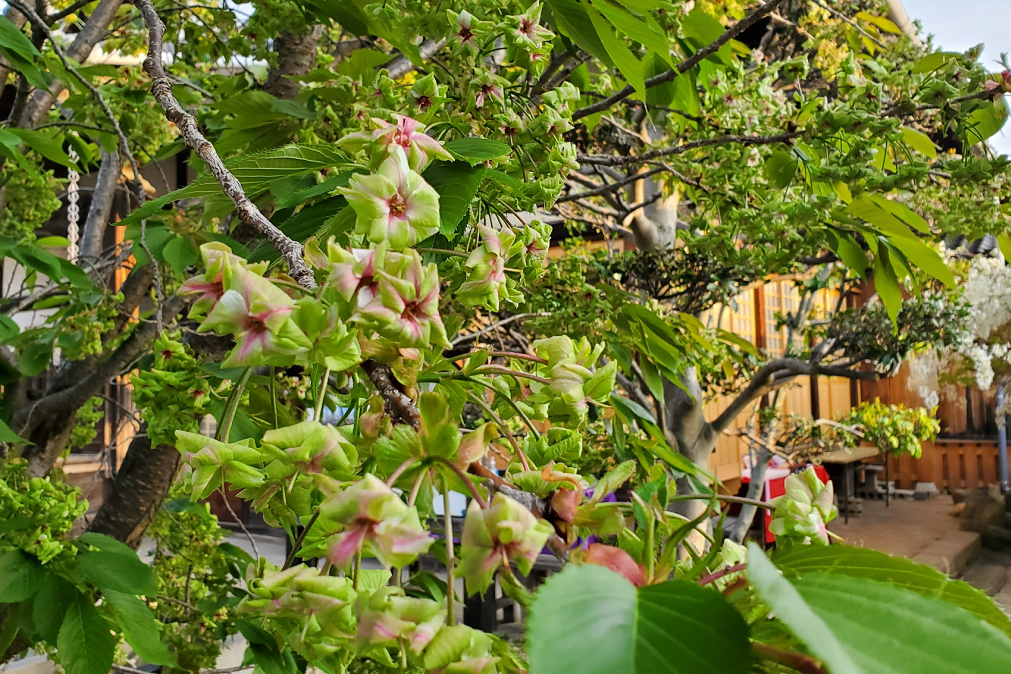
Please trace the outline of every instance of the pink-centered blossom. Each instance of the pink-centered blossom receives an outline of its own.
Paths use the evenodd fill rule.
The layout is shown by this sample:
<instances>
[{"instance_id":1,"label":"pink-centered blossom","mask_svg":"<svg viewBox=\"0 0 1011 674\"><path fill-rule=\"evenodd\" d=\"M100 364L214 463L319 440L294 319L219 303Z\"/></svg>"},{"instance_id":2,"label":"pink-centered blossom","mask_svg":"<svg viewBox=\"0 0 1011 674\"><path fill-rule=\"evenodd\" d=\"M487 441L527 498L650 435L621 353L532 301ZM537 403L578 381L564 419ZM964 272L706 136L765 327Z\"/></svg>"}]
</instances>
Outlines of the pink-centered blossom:
<instances>
[{"instance_id":1,"label":"pink-centered blossom","mask_svg":"<svg viewBox=\"0 0 1011 674\"><path fill-rule=\"evenodd\" d=\"M437 267L433 264L424 265L419 255L412 250L393 258L388 253L382 269L375 269L375 276L378 280L378 293L367 303L359 306L353 320L406 347L426 347L433 343L443 345L448 344L444 326L439 312L439 295L440 285Z\"/></svg>"},{"instance_id":2,"label":"pink-centered blossom","mask_svg":"<svg viewBox=\"0 0 1011 674\"><path fill-rule=\"evenodd\" d=\"M394 114L394 124L379 118L372 118L371 123L374 130L370 132L358 132L347 135L337 142L339 146L353 149L373 143L382 150L384 155L388 155L393 147L400 147L408 158L409 167L416 171L423 171L435 158L452 161L452 156L438 141L424 133L425 125L410 117Z\"/></svg>"},{"instance_id":3,"label":"pink-centered blossom","mask_svg":"<svg viewBox=\"0 0 1011 674\"><path fill-rule=\"evenodd\" d=\"M407 506L391 488L373 475L367 473L361 480L326 500L320 507L321 516L345 526L343 532L335 536L329 549L328 558L338 568L348 568L355 557L364 550L370 551L384 566L402 567L412 562L434 542L421 525L416 508Z\"/></svg>"},{"instance_id":4,"label":"pink-centered blossom","mask_svg":"<svg viewBox=\"0 0 1011 674\"><path fill-rule=\"evenodd\" d=\"M348 187L340 190L356 213L356 232L363 234L373 243L387 241L391 250L402 250L438 232L439 228L439 195L420 175L410 168L407 157L400 145L392 145L389 157L383 162L375 174L353 176Z\"/></svg>"},{"instance_id":5,"label":"pink-centered blossom","mask_svg":"<svg viewBox=\"0 0 1011 674\"><path fill-rule=\"evenodd\" d=\"M308 349L311 345L304 333L289 319L295 305L291 298L267 279L241 267L226 264L223 275L223 293L200 326L198 332L214 331L218 334L235 336L236 346L222 364L225 368L263 364L283 364L292 359L302 350Z\"/></svg>"}]
</instances>

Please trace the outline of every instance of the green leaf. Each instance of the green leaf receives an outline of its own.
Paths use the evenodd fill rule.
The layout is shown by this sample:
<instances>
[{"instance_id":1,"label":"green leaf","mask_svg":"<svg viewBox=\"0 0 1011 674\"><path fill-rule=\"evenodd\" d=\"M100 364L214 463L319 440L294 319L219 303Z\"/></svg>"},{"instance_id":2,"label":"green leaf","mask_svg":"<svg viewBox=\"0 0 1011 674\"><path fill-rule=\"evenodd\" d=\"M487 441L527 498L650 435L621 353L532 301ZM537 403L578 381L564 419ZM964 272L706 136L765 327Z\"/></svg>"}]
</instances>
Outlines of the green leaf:
<instances>
[{"instance_id":1,"label":"green leaf","mask_svg":"<svg viewBox=\"0 0 1011 674\"><path fill-rule=\"evenodd\" d=\"M918 240L902 237L894 237L889 242L904 254L909 261L917 267L943 283L950 288L954 287L956 282L954 274L937 251Z\"/></svg>"},{"instance_id":2,"label":"green leaf","mask_svg":"<svg viewBox=\"0 0 1011 674\"><path fill-rule=\"evenodd\" d=\"M884 305L893 325L897 325L896 320L902 304L902 290L901 285L890 262L886 246L882 244L877 249L873 264L873 271L875 288Z\"/></svg>"},{"instance_id":3,"label":"green leaf","mask_svg":"<svg viewBox=\"0 0 1011 674\"><path fill-rule=\"evenodd\" d=\"M77 557L79 571L82 577L100 589L150 596L157 594L157 582L152 569L138 558L135 553L128 555L117 552L99 551L81 552Z\"/></svg>"},{"instance_id":4,"label":"green leaf","mask_svg":"<svg viewBox=\"0 0 1011 674\"><path fill-rule=\"evenodd\" d=\"M641 97L645 96L645 88L642 64L628 47L623 39L615 35L610 23L595 9L589 6L585 9L601 42L617 68L622 75Z\"/></svg>"},{"instance_id":5,"label":"green leaf","mask_svg":"<svg viewBox=\"0 0 1011 674\"><path fill-rule=\"evenodd\" d=\"M176 660L162 641L158 622L151 610L145 602L133 595L114 591L105 591L103 595L116 611L118 622L124 637L140 658L149 664L177 666Z\"/></svg>"},{"instance_id":6,"label":"green leaf","mask_svg":"<svg viewBox=\"0 0 1011 674\"><path fill-rule=\"evenodd\" d=\"M69 607L82 596L81 592L66 580L57 576L52 576L42 586L36 595L33 604L33 618L36 629L41 637L51 645L56 645L62 623Z\"/></svg>"},{"instance_id":7,"label":"green leaf","mask_svg":"<svg viewBox=\"0 0 1011 674\"><path fill-rule=\"evenodd\" d=\"M1006 260L1011 260L1011 237L1006 234L999 234L997 237L999 249L1004 256Z\"/></svg>"},{"instance_id":8,"label":"green leaf","mask_svg":"<svg viewBox=\"0 0 1011 674\"><path fill-rule=\"evenodd\" d=\"M19 550L11 550L0 556L0 603L16 603L26 600L39 590L47 575L45 571L36 559Z\"/></svg>"},{"instance_id":9,"label":"green leaf","mask_svg":"<svg viewBox=\"0 0 1011 674\"><path fill-rule=\"evenodd\" d=\"M187 268L196 263L198 259L199 254L193 243L187 238L180 236L176 236L168 241L163 250L164 260L169 263L178 276L185 277Z\"/></svg>"},{"instance_id":10,"label":"green leaf","mask_svg":"<svg viewBox=\"0 0 1011 674\"><path fill-rule=\"evenodd\" d=\"M845 647L838 641L830 628L812 608L807 605L795 587L785 579L760 548L755 543L748 543L747 575L759 598L770 607L780 620L803 642L813 654L831 667L832 674L862 674L862 670L853 660Z\"/></svg>"},{"instance_id":11,"label":"green leaf","mask_svg":"<svg viewBox=\"0 0 1011 674\"><path fill-rule=\"evenodd\" d=\"M915 236L909 229L906 222L900 219L888 209L884 208L873 200L867 197L862 197L855 200L845 208L845 213L862 219L869 223L876 229L882 233L892 237L904 236L910 238Z\"/></svg>"},{"instance_id":12,"label":"green leaf","mask_svg":"<svg viewBox=\"0 0 1011 674\"><path fill-rule=\"evenodd\" d=\"M61 664L66 674L107 674L111 670L116 641L111 632L111 626L90 601L82 594L78 594L68 606L58 635L57 646Z\"/></svg>"},{"instance_id":13,"label":"green leaf","mask_svg":"<svg viewBox=\"0 0 1011 674\"><path fill-rule=\"evenodd\" d=\"M783 577L756 545L751 544L748 555L748 575L758 594L787 626L834 674L855 674L944 672L950 674L1011 671L1011 639L959 606L884 582L845 574L813 572L791 581Z\"/></svg>"},{"instance_id":14,"label":"green leaf","mask_svg":"<svg viewBox=\"0 0 1011 674\"><path fill-rule=\"evenodd\" d=\"M785 189L792 181L796 173L799 163L798 159L790 152L780 150L773 153L766 161L764 165L764 173L772 185L781 189Z\"/></svg>"},{"instance_id":15,"label":"green leaf","mask_svg":"<svg viewBox=\"0 0 1011 674\"><path fill-rule=\"evenodd\" d=\"M19 436L9 427L7 423L0 419L0 441L9 444L34 444Z\"/></svg>"},{"instance_id":16,"label":"green leaf","mask_svg":"<svg viewBox=\"0 0 1011 674\"><path fill-rule=\"evenodd\" d=\"M717 18L707 13L700 7L697 6L682 19L681 28L683 33L697 50L710 44L723 35L726 29ZM732 64L732 52L730 44L726 44L706 60L727 65Z\"/></svg>"},{"instance_id":17,"label":"green leaf","mask_svg":"<svg viewBox=\"0 0 1011 674\"><path fill-rule=\"evenodd\" d=\"M663 378L655 364L649 358L643 358L640 363L644 381L651 394L660 402L663 403L665 398L664 393Z\"/></svg>"},{"instance_id":18,"label":"green leaf","mask_svg":"<svg viewBox=\"0 0 1011 674\"><path fill-rule=\"evenodd\" d=\"M686 581L671 581L638 589L617 573L599 566L568 566L561 572L552 576L538 591L530 616L528 641L531 674L568 674L576 670L582 674L741 674L752 671L748 628L742 617L719 593Z\"/></svg>"},{"instance_id":19,"label":"green leaf","mask_svg":"<svg viewBox=\"0 0 1011 674\"><path fill-rule=\"evenodd\" d=\"M445 143L444 147L456 157L474 163L495 159L509 154L511 150L509 145L500 141L484 138L462 138Z\"/></svg>"},{"instance_id":20,"label":"green leaf","mask_svg":"<svg viewBox=\"0 0 1011 674\"><path fill-rule=\"evenodd\" d=\"M27 145L47 159L63 166L70 167L76 167L77 165L62 148L62 144L58 138L39 131L13 128L7 130L18 136Z\"/></svg>"},{"instance_id":21,"label":"green leaf","mask_svg":"<svg viewBox=\"0 0 1011 674\"><path fill-rule=\"evenodd\" d=\"M484 167L471 167L464 163L435 161L425 170L423 177L440 195L440 233L452 241L456 235L458 225L467 216L470 206L483 180Z\"/></svg>"},{"instance_id":22,"label":"green leaf","mask_svg":"<svg viewBox=\"0 0 1011 674\"><path fill-rule=\"evenodd\" d=\"M952 579L934 568L918 564L910 560L870 549L839 545L829 546L793 546L777 551L773 556L774 563L789 577L802 577L808 573L825 572L880 581L929 597L936 598L959 606L1011 637L1011 621L985 593L962 581Z\"/></svg>"},{"instance_id":23,"label":"green leaf","mask_svg":"<svg viewBox=\"0 0 1011 674\"><path fill-rule=\"evenodd\" d=\"M914 65L911 71L914 74L921 74L931 72L943 66L946 62L960 58L960 54L949 52L935 52L926 55L918 60Z\"/></svg>"},{"instance_id":24,"label":"green leaf","mask_svg":"<svg viewBox=\"0 0 1011 674\"><path fill-rule=\"evenodd\" d=\"M925 133L909 127L903 126L901 130L905 141L909 146L927 156L933 158L937 157L936 145Z\"/></svg>"},{"instance_id":25,"label":"green leaf","mask_svg":"<svg viewBox=\"0 0 1011 674\"><path fill-rule=\"evenodd\" d=\"M889 199L882 195L873 194L866 197L881 208L887 211L906 224L925 234L929 234L931 230L929 225L923 217L901 202Z\"/></svg>"},{"instance_id":26,"label":"green leaf","mask_svg":"<svg viewBox=\"0 0 1011 674\"><path fill-rule=\"evenodd\" d=\"M41 54L23 32L9 20L4 17L0 17L0 53L6 56L16 70L22 73L31 85L38 88L48 88L49 81L37 65L42 62Z\"/></svg>"},{"instance_id":27,"label":"green leaf","mask_svg":"<svg viewBox=\"0 0 1011 674\"><path fill-rule=\"evenodd\" d=\"M366 592L372 592L386 585L392 576L391 572L386 569L363 569L359 570L358 587L359 593Z\"/></svg>"},{"instance_id":28,"label":"green leaf","mask_svg":"<svg viewBox=\"0 0 1011 674\"><path fill-rule=\"evenodd\" d=\"M47 369L52 359L53 349L53 345L52 341L33 341L25 346L18 355L18 369L22 375L29 377L37 376Z\"/></svg>"},{"instance_id":29,"label":"green leaf","mask_svg":"<svg viewBox=\"0 0 1011 674\"><path fill-rule=\"evenodd\" d=\"M344 166L348 163L346 156L332 145L293 144L261 152L246 153L225 163L229 169L241 183L247 196L252 199L268 191L273 183L303 175L307 175L323 169ZM226 213L233 209L232 202L223 192L216 178L209 173L204 173L186 187L150 201L119 222L116 226L126 226L139 223L170 203L181 199L203 197L208 198L205 209L207 215Z\"/></svg>"},{"instance_id":30,"label":"green leaf","mask_svg":"<svg viewBox=\"0 0 1011 674\"><path fill-rule=\"evenodd\" d=\"M1004 96L994 101L985 102L970 113L966 123L966 141L970 144L985 141L997 133L1003 126L1008 116L1008 108Z\"/></svg>"},{"instance_id":31,"label":"green leaf","mask_svg":"<svg viewBox=\"0 0 1011 674\"><path fill-rule=\"evenodd\" d=\"M545 5L550 11L550 16L545 16L551 21L558 32L567 37L578 46L608 67L615 65L598 37L591 20L583 4L576 0L545 0Z\"/></svg>"},{"instance_id":32,"label":"green leaf","mask_svg":"<svg viewBox=\"0 0 1011 674\"><path fill-rule=\"evenodd\" d=\"M667 38L658 27L650 24L645 17L649 17L649 13L644 13L644 18L636 17L626 9L606 0L591 0L592 6L620 33L643 45L647 49L670 63L671 57L670 43Z\"/></svg>"},{"instance_id":33,"label":"green leaf","mask_svg":"<svg viewBox=\"0 0 1011 674\"><path fill-rule=\"evenodd\" d=\"M833 250L845 264L847 268L855 272L862 278L865 276L867 269L870 265L866 252L862 249L850 235L841 231L832 232L836 241Z\"/></svg>"},{"instance_id":34,"label":"green leaf","mask_svg":"<svg viewBox=\"0 0 1011 674\"><path fill-rule=\"evenodd\" d=\"M93 532L85 532L78 537L75 542L80 543L84 543L101 551L111 553L123 555L129 557L136 557L137 553L131 548L122 542L107 535Z\"/></svg>"}]
</instances>

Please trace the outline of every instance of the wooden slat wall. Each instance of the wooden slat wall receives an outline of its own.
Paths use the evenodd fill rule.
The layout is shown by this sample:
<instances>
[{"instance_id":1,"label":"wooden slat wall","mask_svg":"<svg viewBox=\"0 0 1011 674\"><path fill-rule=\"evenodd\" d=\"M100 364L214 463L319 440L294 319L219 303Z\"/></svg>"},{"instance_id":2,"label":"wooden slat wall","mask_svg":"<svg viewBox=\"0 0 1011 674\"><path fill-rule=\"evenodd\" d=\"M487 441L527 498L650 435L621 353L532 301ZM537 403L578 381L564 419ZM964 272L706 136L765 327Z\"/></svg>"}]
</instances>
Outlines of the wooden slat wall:
<instances>
[{"instance_id":1,"label":"wooden slat wall","mask_svg":"<svg viewBox=\"0 0 1011 674\"><path fill-rule=\"evenodd\" d=\"M771 356L780 356L785 352L787 334L785 329L777 327L777 314L795 310L800 297L792 280L777 280L747 291L736 297L734 302L725 306L718 306L703 314L701 318L707 325L726 329L769 351ZM723 483L731 483L740 478L743 457L748 453L747 442L736 433L747 424L747 415L741 415L718 441L709 467ZM818 389L818 416L824 418L839 416L851 408L851 395L849 381L844 379L819 377L817 381ZM813 416L811 380L803 376L794 384L782 390L781 401L784 415ZM820 318L835 309L838 294L822 290L816 298L813 310L814 316ZM729 403L729 398L717 397L706 405L706 417L712 419L719 415Z\"/></svg>"}]
</instances>

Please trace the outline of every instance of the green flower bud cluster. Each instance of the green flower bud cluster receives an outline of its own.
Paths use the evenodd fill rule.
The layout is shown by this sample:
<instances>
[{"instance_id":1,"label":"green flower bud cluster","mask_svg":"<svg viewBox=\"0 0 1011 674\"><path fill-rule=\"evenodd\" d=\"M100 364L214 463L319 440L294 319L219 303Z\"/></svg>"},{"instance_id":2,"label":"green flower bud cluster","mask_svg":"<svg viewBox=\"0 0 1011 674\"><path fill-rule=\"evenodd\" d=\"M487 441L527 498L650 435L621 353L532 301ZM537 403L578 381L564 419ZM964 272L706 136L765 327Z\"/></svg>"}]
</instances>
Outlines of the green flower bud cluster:
<instances>
[{"instance_id":1,"label":"green flower bud cluster","mask_svg":"<svg viewBox=\"0 0 1011 674\"><path fill-rule=\"evenodd\" d=\"M0 462L0 521L3 525L0 529L0 554L13 550L20 550L35 556L44 564L76 554L76 548L64 542L77 519L87 511L88 502L82 498L80 490L61 483L53 476L42 478L28 476L26 461L18 459Z\"/></svg>"}]
</instances>

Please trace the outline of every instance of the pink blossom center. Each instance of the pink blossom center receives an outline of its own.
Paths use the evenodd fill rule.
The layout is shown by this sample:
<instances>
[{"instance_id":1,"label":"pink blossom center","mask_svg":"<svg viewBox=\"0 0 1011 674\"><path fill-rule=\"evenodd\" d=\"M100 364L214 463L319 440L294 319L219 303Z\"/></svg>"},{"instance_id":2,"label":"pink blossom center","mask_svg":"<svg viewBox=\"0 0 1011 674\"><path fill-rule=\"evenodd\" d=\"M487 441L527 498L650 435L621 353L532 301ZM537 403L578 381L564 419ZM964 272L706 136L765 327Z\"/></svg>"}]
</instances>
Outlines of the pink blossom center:
<instances>
[{"instance_id":1,"label":"pink blossom center","mask_svg":"<svg viewBox=\"0 0 1011 674\"><path fill-rule=\"evenodd\" d=\"M535 23L528 18L525 17L521 20L520 25L519 32L524 35L528 37L532 37L534 30Z\"/></svg>"},{"instance_id":2,"label":"pink blossom center","mask_svg":"<svg viewBox=\"0 0 1011 674\"><path fill-rule=\"evenodd\" d=\"M390 215L396 217L403 217L407 206L406 201L398 192L390 198L388 206Z\"/></svg>"},{"instance_id":3,"label":"pink blossom center","mask_svg":"<svg viewBox=\"0 0 1011 674\"><path fill-rule=\"evenodd\" d=\"M466 43L473 39L474 35L471 30L469 26L461 26L457 36L461 38L462 42Z\"/></svg>"}]
</instances>

